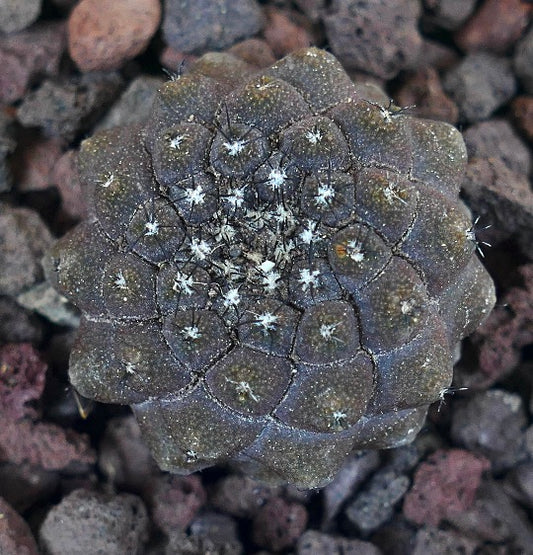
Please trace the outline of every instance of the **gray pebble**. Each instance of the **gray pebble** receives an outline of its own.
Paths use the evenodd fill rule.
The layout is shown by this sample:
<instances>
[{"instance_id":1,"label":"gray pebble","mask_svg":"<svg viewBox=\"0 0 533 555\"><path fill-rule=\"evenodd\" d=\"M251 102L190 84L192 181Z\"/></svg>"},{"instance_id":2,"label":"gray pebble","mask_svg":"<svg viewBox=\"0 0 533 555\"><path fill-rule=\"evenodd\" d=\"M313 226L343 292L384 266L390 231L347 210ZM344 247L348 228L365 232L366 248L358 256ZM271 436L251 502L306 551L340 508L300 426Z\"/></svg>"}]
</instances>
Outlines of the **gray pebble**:
<instances>
[{"instance_id":1,"label":"gray pebble","mask_svg":"<svg viewBox=\"0 0 533 555\"><path fill-rule=\"evenodd\" d=\"M260 31L263 25L263 17L259 4L253 0L167 0L165 4L162 28L165 41L174 49L185 52L197 52L203 50L221 50L227 48L241 39L253 36Z\"/></svg>"},{"instance_id":2,"label":"gray pebble","mask_svg":"<svg viewBox=\"0 0 533 555\"><path fill-rule=\"evenodd\" d=\"M41 9L41 0L2 0L0 3L0 31L7 33L19 31L24 29L33 23L39 16Z\"/></svg>"},{"instance_id":3,"label":"gray pebble","mask_svg":"<svg viewBox=\"0 0 533 555\"><path fill-rule=\"evenodd\" d=\"M525 444L525 430L527 422L526 416L522 401L520 396L500 389L493 389L478 394L471 398L457 401L452 417L451 436L458 443L477 453L484 455L490 460L493 471L499 472L515 465L526 457Z\"/></svg>"},{"instance_id":4,"label":"gray pebble","mask_svg":"<svg viewBox=\"0 0 533 555\"><path fill-rule=\"evenodd\" d=\"M443 86L447 94L455 101L459 108L461 121L474 122L486 119L496 110L510 100L516 91L516 81L512 71L511 63L508 59L483 52L468 54L460 64L451 69L444 77Z\"/></svg>"},{"instance_id":5,"label":"gray pebble","mask_svg":"<svg viewBox=\"0 0 533 555\"><path fill-rule=\"evenodd\" d=\"M381 470L373 476L365 490L356 497L354 501L347 506L345 514L349 521L354 525L355 529L364 535L371 533L391 518L393 514L395 504L401 500L409 487L410 481L408 477L391 470Z\"/></svg>"}]
</instances>

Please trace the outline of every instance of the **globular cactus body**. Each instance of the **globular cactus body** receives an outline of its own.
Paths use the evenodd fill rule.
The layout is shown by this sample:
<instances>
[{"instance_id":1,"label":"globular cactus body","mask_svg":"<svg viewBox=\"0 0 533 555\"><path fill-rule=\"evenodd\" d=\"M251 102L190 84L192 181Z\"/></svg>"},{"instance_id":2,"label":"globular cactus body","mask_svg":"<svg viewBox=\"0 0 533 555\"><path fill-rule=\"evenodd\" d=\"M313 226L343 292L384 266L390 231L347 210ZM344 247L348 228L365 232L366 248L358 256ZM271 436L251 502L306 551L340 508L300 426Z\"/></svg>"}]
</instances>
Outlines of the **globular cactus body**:
<instances>
[{"instance_id":1,"label":"globular cactus body","mask_svg":"<svg viewBox=\"0 0 533 555\"><path fill-rule=\"evenodd\" d=\"M162 87L147 125L109 130L83 142L79 165L92 216L56 244L48 263L48 273L57 286L84 314L69 366L72 383L82 395L104 402L130 404L158 463L166 470L185 473L231 460L260 479L287 481L306 488L327 484L353 449L392 447L411 441L422 426L428 405L438 399L451 383L453 346L486 316L494 301L493 284L475 254L470 213L457 197L467 155L460 134L448 124L416 119L389 104L383 95L355 86L332 55L313 48L291 54L259 74L239 60L223 54L205 55L190 72Z\"/></svg>"}]
</instances>

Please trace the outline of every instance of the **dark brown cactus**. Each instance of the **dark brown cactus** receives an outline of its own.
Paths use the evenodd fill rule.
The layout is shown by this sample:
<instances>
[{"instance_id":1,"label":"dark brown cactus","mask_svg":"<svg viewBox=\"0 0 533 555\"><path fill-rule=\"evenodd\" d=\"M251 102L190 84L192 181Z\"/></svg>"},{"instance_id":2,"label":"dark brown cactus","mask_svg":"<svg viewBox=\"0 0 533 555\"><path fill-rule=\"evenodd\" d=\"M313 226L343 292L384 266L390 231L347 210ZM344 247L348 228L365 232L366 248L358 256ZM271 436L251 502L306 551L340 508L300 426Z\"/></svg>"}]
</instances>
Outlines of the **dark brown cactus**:
<instances>
[{"instance_id":1,"label":"dark brown cactus","mask_svg":"<svg viewBox=\"0 0 533 555\"><path fill-rule=\"evenodd\" d=\"M453 347L486 317L494 302L493 284L475 254L476 246L469 212L457 195L467 156L460 133L448 124L414 118L389 103L383 94L355 86L334 57L323 51L313 48L295 52L259 74L229 55L213 54L202 57L191 72L163 85L147 126L112 129L83 142L79 159L92 216L56 244L48 262L48 276L84 314L69 367L72 383L82 395L107 403L130 404L161 468L182 474L231 460L258 478L287 481L305 488L327 484L353 449L392 447L411 441L423 424L428 405L441 397L451 383Z\"/></svg>"}]
</instances>

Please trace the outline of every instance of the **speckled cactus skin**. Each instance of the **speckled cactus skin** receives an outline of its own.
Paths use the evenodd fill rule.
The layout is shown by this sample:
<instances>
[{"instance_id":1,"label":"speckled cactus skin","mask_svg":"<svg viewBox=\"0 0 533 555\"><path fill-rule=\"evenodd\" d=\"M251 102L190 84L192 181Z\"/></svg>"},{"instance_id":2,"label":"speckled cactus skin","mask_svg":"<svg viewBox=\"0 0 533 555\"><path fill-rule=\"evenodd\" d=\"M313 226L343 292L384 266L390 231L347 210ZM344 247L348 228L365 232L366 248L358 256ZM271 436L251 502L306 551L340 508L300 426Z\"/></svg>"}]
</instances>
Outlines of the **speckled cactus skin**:
<instances>
[{"instance_id":1,"label":"speckled cactus skin","mask_svg":"<svg viewBox=\"0 0 533 555\"><path fill-rule=\"evenodd\" d=\"M228 54L206 54L189 73L162 86L147 126L110 129L83 142L80 155L80 169L92 216L56 244L46 265L51 280L84 314L70 361L70 379L80 394L102 402L130 404L161 468L184 474L230 460L260 480L289 482L305 489L330 482L348 454L356 449L393 447L412 441L423 424L428 405L441 397L451 383L453 347L485 318L494 303L494 288L477 255L470 214L457 195L467 156L460 133L448 124L414 118L390 104L382 93L354 85L332 54L313 48L293 53L259 74Z\"/></svg>"}]
</instances>

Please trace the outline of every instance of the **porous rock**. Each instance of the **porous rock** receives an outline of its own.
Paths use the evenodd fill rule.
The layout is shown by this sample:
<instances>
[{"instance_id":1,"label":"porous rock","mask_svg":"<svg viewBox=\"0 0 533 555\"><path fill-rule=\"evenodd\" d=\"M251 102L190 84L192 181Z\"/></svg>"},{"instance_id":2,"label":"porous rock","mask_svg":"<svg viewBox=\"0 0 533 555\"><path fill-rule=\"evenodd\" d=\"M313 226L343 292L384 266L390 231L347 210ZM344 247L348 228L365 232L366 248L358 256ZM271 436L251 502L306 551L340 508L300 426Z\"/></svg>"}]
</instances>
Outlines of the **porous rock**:
<instances>
[{"instance_id":1,"label":"porous rock","mask_svg":"<svg viewBox=\"0 0 533 555\"><path fill-rule=\"evenodd\" d=\"M140 554L147 538L148 520L146 508L140 498L130 494L106 495L78 488L63 498L61 502L49 511L39 531L40 540L46 552L51 555L61 555L68 553L79 555L90 553L104 553L108 555L123 555Z\"/></svg>"},{"instance_id":2,"label":"porous rock","mask_svg":"<svg viewBox=\"0 0 533 555\"><path fill-rule=\"evenodd\" d=\"M56 81L50 80L43 81L40 87L27 95L18 109L17 115L20 122L27 127L41 126L46 134L60 137L66 141L70 141L79 133L87 129L99 117L116 95L122 84L122 78L117 73L93 73Z\"/></svg>"},{"instance_id":3,"label":"porous rock","mask_svg":"<svg viewBox=\"0 0 533 555\"><path fill-rule=\"evenodd\" d=\"M522 401L519 395L499 389L492 389L477 394L470 399L459 400L452 416L451 434L454 440L490 460L492 468L496 473L515 465L526 458L525 441L525 430L527 422L526 416Z\"/></svg>"},{"instance_id":4,"label":"porous rock","mask_svg":"<svg viewBox=\"0 0 533 555\"><path fill-rule=\"evenodd\" d=\"M323 18L327 37L333 52L347 68L371 73L385 79L393 78L399 71L410 64L418 55L422 40L417 28L417 23L420 12L420 3L415 0L402 0L392 3L385 0L373 0L362 2L355 0L333 0Z\"/></svg>"},{"instance_id":5,"label":"porous rock","mask_svg":"<svg viewBox=\"0 0 533 555\"><path fill-rule=\"evenodd\" d=\"M31 345L27 344L13 344L5 345L0 348L0 413L2 420L16 420L26 416L35 416L37 411L27 403L39 399L44 389L46 366L42 361L38 353Z\"/></svg>"},{"instance_id":6,"label":"porous rock","mask_svg":"<svg viewBox=\"0 0 533 555\"><path fill-rule=\"evenodd\" d=\"M381 551L376 546L371 543L357 539L351 539L343 537L338 537L312 530L308 530L302 534L298 540L296 551L297 555L314 555L320 553L336 554L336 553L364 555L380 555Z\"/></svg>"},{"instance_id":7,"label":"porous rock","mask_svg":"<svg viewBox=\"0 0 533 555\"><path fill-rule=\"evenodd\" d=\"M0 242L4 245L0 252L0 266L2 270L0 274L0 294L14 296L43 278L42 268L40 262L45 250L52 244L52 236L45 225L36 213L26 208L14 208L0 202Z\"/></svg>"},{"instance_id":8,"label":"porous rock","mask_svg":"<svg viewBox=\"0 0 533 555\"><path fill-rule=\"evenodd\" d=\"M344 513L354 529L365 536L374 531L390 519L393 514L395 506L403 497L410 485L410 480L406 475L400 474L389 468L377 472L369 481L367 485L346 508Z\"/></svg>"},{"instance_id":9,"label":"porous rock","mask_svg":"<svg viewBox=\"0 0 533 555\"><path fill-rule=\"evenodd\" d=\"M426 524L436 526L444 519L467 510L472 504L481 479L482 472L490 469L490 465L486 458L476 456L464 450L455 449L437 451L430 456L427 461L421 464L415 473L413 485L405 498L403 506L403 513L406 518L418 524Z\"/></svg>"},{"instance_id":10,"label":"porous rock","mask_svg":"<svg viewBox=\"0 0 533 555\"><path fill-rule=\"evenodd\" d=\"M462 382L466 385L476 385L480 387L484 387L502 379L517 367L522 357L522 349L533 342L533 263L518 267L518 273L522 283L513 287L502 295L500 307L494 310L484 324L472 335L472 341L478 352L479 367L482 377L478 375L472 377L470 383Z\"/></svg>"},{"instance_id":11,"label":"porous rock","mask_svg":"<svg viewBox=\"0 0 533 555\"><path fill-rule=\"evenodd\" d=\"M258 511L253 521L253 531L252 533L254 542L261 547L274 551L280 551L294 546L298 539L302 534L306 527L308 515L305 507L299 503L289 502L280 497L276 497L271 499L262 507Z\"/></svg>"},{"instance_id":12,"label":"porous rock","mask_svg":"<svg viewBox=\"0 0 533 555\"><path fill-rule=\"evenodd\" d=\"M166 0L164 7L164 14L162 28L165 41L176 50L186 52L192 52L208 49L219 50L229 47L240 39L251 37L259 31L263 25L264 21L260 7L255 0Z\"/></svg>"},{"instance_id":13,"label":"porous rock","mask_svg":"<svg viewBox=\"0 0 533 555\"><path fill-rule=\"evenodd\" d=\"M483 239L492 245L496 245L512 237L529 259L533 259L533 194L528 179L525 175L513 172L498 158L478 158L470 161L467 167L462 185L463 194L474 214L483 215L482 225L492 225L483 234Z\"/></svg>"},{"instance_id":14,"label":"porous rock","mask_svg":"<svg viewBox=\"0 0 533 555\"><path fill-rule=\"evenodd\" d=\"M453 531L443 530L430 526L424 526L417 531L414 544L413 555L426 555L429 553L460 553L463 555L473 555L479 547L479 543L472 539L461 535Z\"/></svg>"},{"instance_id":15,"label":"porous rock","mask_svg":"<svg viewBox=\"0 0 533 555\"><path fill-rule=\"evenodd\" d=\"M507 58L484 52L480 52L467 55L456 67L446 73L443 80L443 85L446 92L458 104L461 121L474 122L486 119L496 110L512 98L516 89L516 82L510 62Z\"/></svg>"},{"instance_id":16,"label":"porous rock","mask_svg":"<svg viewBox=\"0 0 533 555\"><path fill-rule=\"evenodd\" d=\"M499 118L476 123L468 128L463 134L467 148L469 158L500 158L508 168L515 172L528 176L530 172L532 156L529 149L507 121Z\"/></svg>"}]
</instances>

